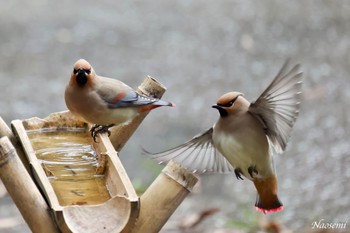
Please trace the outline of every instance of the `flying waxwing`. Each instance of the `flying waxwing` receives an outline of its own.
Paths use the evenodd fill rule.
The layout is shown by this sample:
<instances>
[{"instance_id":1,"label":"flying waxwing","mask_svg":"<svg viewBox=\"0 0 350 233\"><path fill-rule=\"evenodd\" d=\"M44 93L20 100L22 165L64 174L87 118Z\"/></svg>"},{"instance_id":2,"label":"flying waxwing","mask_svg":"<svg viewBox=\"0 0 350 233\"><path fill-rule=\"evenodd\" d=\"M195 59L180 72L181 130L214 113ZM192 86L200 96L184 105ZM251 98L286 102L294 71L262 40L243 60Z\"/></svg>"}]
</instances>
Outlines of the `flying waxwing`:
<instances>
[{"instance_id":1,"label":"flying waxwing","mask_svg":"<svg viewBox=\"0 0 350 233\"><path fill-rule=\"evenodd\" d=\"M258 193L255 205L258 210L264 213L275 212L284 209L277 195L277 180L273 160L273 154L280 154L285 150L291 131L299 113L301 97L302 75L299 71L300 65L295 65L292 69L288 69L288 60L272 82L256 101L251 103L244 98L242 93L236 92L230 92L222 95L212 107L218 110L220 115L218 120L210 129L181 145L169 150L154 154L147 152L152 158L161 163L173 160L179 163L190 171L200 173L210 172L215 173L234 173L237 179L241 180L245 177L253 182Z\"/></svg>"}]
</instances>

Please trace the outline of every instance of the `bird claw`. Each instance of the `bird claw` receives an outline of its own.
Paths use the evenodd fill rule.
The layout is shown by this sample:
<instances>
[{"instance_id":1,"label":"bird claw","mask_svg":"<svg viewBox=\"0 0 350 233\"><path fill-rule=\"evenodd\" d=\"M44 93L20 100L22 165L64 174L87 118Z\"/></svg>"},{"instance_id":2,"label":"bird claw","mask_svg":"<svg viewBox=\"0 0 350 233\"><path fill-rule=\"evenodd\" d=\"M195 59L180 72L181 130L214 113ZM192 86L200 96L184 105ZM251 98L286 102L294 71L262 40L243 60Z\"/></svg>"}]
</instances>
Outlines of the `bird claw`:
<instances>
[{"instance_id":1,"label":"bird claw","mask_svg":"<svg viewBox=\"0 0 350 233\"><path fill-rule=\"evenodd\" d=\"M239 168L235 168L237 169L234 169L235 174L237 179L239 180L243 180L242 174L243 174L241 169Z\"/></svg>"},{"instance_id":2,"label":"bird claw","mask_svg":"<svg viewBox=\"0 0 350 233\"><path fill-rule=\"evenodd\" d=\"M254 175L255 173L257 176L258 172L256 166L257 165L250 165L252 166L248 167L248 173L250 174L251 178L255 179L253 178L255 178Z\"/></svg>"},{"instance_id":3,"label":"bird claw","mask_svg":"<svg viewBox=\"0 0 350 233\"><path fill-rule=\"evenodd\" d=\"M94 137L95 133L95 131L101 126L96 124L92 126L90 130L91 137Z\"/></svg>"},{"instance_id":4,"label":"bird claw","mask_svg":"<svg viewBox=\"0 0 350 233\"><path fill-rule=\"evenodd\" d=\"M108 125L107 126L99 125L96 124L92 126L90 130L91 135L95 143L97 143L96 138L98 134L104 133L108 133L108 138L111 134L111 133L109 129L110 127L114 126L114 124Z\"/></svg>"}]
</instances>

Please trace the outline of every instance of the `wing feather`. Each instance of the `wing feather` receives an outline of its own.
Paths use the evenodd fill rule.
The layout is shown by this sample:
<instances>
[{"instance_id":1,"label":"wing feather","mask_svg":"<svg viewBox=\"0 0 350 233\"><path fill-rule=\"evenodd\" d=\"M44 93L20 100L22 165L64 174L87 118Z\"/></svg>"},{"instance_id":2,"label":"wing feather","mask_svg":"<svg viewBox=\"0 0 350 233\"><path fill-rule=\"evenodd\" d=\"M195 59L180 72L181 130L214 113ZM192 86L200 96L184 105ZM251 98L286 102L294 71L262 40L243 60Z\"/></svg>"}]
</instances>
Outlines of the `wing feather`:
<instances>
[{"instance_id":1,"label":"wing feather","mask_svg":"<svg viewBox=\"0 0 350 233\"><path fill-rule=\"evenodd\" d=\"M157 153L151 153L144 150L144 152L150 156L154 160L161 164L166 163L172 160L180 164L185 168L194 173L230 173L234 171L234 169L224 156L219 153L214 146L212 138L213 128L210 129L186 142L183 144L169 150Z\"/></svg>"},{"instance_id":2,"label":"wing feather","mask_svg":"<svg viewBox=\"0 0 350 233\"><path fill-rule=\"evenodd\" d=\"M250 105L249 112L259 120L263 125L269 139L277 153L282 153L285 149L293 126L299 114L301 97L302 78L302 74L299 70L301 65L295 65L292 69L288 70L288 65L289 61L287 60L275 78L267 88L260 96L257 100Z\"/></svg>"}]
</instances>

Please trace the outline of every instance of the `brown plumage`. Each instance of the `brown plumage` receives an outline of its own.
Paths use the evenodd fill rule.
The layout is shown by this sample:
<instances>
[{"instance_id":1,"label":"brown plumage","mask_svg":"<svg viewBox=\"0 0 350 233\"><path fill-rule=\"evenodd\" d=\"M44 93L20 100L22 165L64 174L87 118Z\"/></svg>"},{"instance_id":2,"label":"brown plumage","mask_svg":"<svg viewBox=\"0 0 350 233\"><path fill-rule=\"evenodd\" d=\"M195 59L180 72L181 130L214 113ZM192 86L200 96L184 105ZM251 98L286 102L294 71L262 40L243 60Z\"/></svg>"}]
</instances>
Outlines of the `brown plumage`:
<instances>
[{"instance_id":1,"label":"brown plumage","mask_svg":"<svg viewBox=\"0 0 350 233\"><path fill-rule=\"evenodd\" d=\"M119 124L124 124L131 120L141 112L145 112L161 106L175 106L174 104L166 101L141 95L124 83L118 80L97 75L92 66L85 59L79 59L74 65L69 82L65 90L65 101L68 108L71 112L84 121L95 125L92 129L92 135L95 141L96 133L108 131L108 128Z\"/></svg>"},{"instance_id":2,"label":"brown plumage","mask_svg":"<svg viewBox=\"0 0 350 233\"><path fill-rule=\"evenodd\" d=\"M220 114L218 121L212 127L202 134L175 148L159 153L151 154L152 158L161 163L171 160L175 160L191 171L201 173L207 172L234 173L239 180L245 177L253 182L258 192L256 208L264 213L281 210L283 207L277 196L277 180L273 160L273 153L282 153L285 149L293 126L299 113L302 78L302 74L299 70L300 66L296 64L292 69L288 69L288 62L286 62L272 82L256 101L251 103L244 98L242 93L232 92L226 93L217 100L217 104L212 106L218 110Z\"/></svg>"}]
</instances>

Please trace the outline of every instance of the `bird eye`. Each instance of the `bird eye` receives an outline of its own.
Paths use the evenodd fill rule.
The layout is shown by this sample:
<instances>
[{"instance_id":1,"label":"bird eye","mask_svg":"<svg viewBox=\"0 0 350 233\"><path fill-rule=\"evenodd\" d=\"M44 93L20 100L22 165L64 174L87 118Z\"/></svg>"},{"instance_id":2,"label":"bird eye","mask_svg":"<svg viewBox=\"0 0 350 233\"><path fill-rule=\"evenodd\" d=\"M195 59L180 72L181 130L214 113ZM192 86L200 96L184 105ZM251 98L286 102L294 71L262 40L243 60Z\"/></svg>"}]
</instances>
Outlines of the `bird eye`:
<instances>
[{"instance_id":1,"label":"bird eye","mask_svg":"<svg viewBox=\"0 0 350 233\"><path fill-rule=\"evenodd\" d=\"M91 72L91 68L89 69L84 69L84 71L87 72L85 73L89 75Z\"/></svg>"},{"instance_id":2,"label":"bird eye","mask_svg":"<svg viewBox=\"0 0 350 233\"><path fill-rule=\"evenodd\" d=\"M238 95L230 101L224 104L222 104L219 106L226 107L231 107L237 99L239 96L242 96L240 95Z\"/></svg>"},{"instance_id":3,"label":"bird eye","mask_svg":"<svg viewBox=\"0 0 350 233\"><path fill-rule=\"evenodd\" d=\"M79 73L78 72L78 69L74 69L73 72L75 74Z\"/></svg>"},{"instance_id":4,"label":"bird eye","mask_svg":"<svg viewBox=\"0 0 350 233\"><path fill-rule=\"evenodd\" d=\"M224 104L220 106L227 107L231 107L236 99L234 99L229 102L225 104Z\"/></svg>"}]
</instances>

